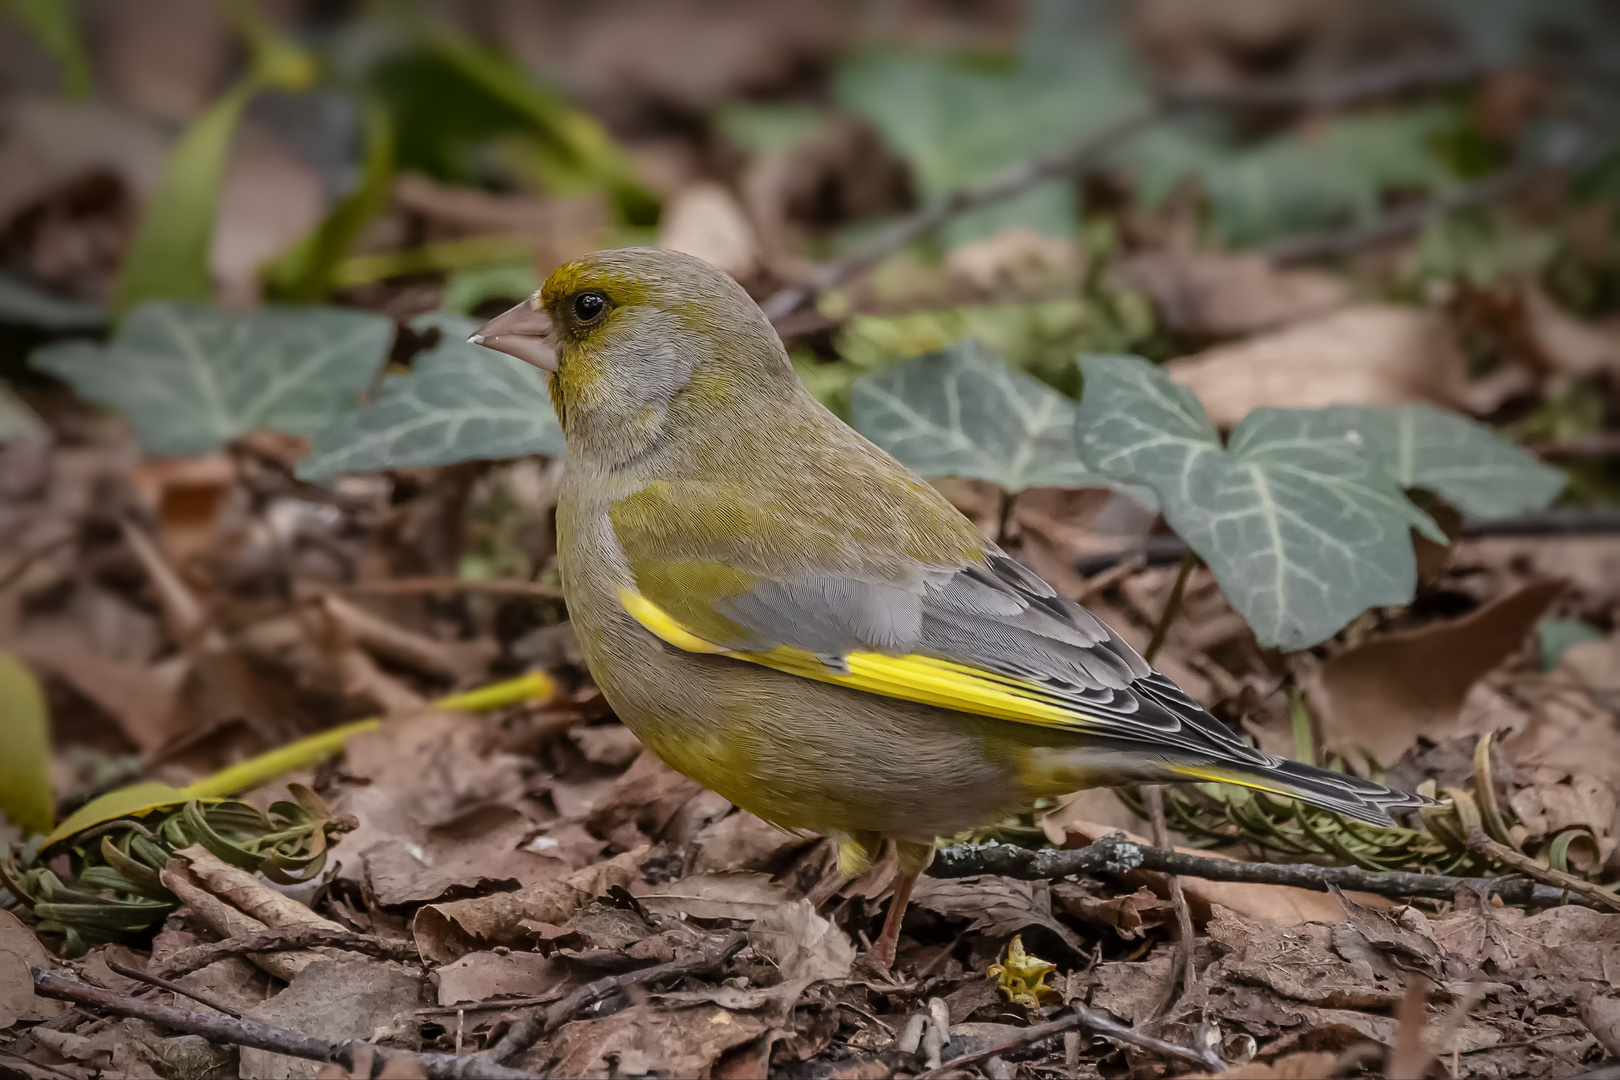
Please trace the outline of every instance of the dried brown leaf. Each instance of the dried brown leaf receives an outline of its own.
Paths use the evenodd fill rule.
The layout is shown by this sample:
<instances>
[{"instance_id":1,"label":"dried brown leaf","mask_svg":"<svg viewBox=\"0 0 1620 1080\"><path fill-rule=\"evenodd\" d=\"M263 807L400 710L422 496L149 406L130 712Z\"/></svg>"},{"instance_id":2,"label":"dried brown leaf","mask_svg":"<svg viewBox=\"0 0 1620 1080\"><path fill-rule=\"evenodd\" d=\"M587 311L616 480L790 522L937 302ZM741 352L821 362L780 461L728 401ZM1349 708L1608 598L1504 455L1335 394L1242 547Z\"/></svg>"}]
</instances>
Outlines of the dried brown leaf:
<instances>
[{"instance_id":1,"label":"dried brown leaf","mask_svg":"<svg viewBox=\"0 0 1620 1080\"><path fill-rule=\"evenodd\" d=\"M1464 617L1372 638L1326 660L1307 689L1320 718L1326 748L1353 758L1359 748L1367 750L1380 762L1393 763L1422 737L1438 742L1454 734L1462 706L1473 685L1517 650L1552 603L1568 589L1568 581L1545 579L1531 582Z\"/></svg>"},{"instance_id":2,"label":"dried brown leaf","mask_svg":"<svg viewBox=\"0 0 1620 1080\"><path fill-rule=\"evenodd\" d=\"M797 898L783 885L773 882L768 874L748 872L709 872L689 875L677 880L656 884L632 884L630 890L647 911L665 914L684 914L692 918L757 920L790 904Z\"/></svg>"},{"instance_id":3,"label":"dried brown leaf","mask_svg":"<svg viewBox=\"0 0 1620 1080\"><path fill-rule=\"evenodd\" d=\"M1466 362L1442 317L1424 309L1364 304L1230 345L1220 346L1166 365L1173 380L1193 391L1216 424L1231 427L1256 407L1318 408L1339 404L1391 405L1415 401L1458 402L1466 384Z\"/></svg>"},{"instance_id":4,"label":"dried brown leaf","mask_svg":"<svg viewBox=\"0 0 1620 1080\"><path fill-rule=\"evenodd\" d=\"M1323 315L1350 302L1353 297L1347 280L1318 270L1279 270L1262 254L1234 254L1149 252L1131 257L1118 267L1119 283L1146 293L1154 300L1167 326L1180 332L1205 337L1228 337L1263 331Z\"/></svg>"},{"instance_id":5,"label":"dried brown leaf","mask_svg":"<svg viewBox=\"0 0 1620 1080\"><path fill-rule=\"evenodd\" d=\"M523 923L565 924L585 897L577 890L561 881L540 882L515 892L424 906L414 916L412 927L418 949L425 960L438 963L448 963L469 952L495 945L521 945L534 941L534 935Z\"/></svg>"},{"instance_id":6,"label":"dried brown leaf","mask_svg":"<svg viewBox=\"0 0 1620 1080\"><path fill-rule=\"evenodd\" d=\"M419 1049L420 1042L415 1014L422 991L422 973L398 964L370 959L349 957L342 959L319 959L298 974L283 992L245 1012L245 1018L335 1041L360 1039L409 1050ZM315 1077L319 1063L248 1048L241 1049L241 1074L267 1080Z\"/></svg>"},{"instance_id":7,"label":"dried brown leaf","mask_svg":"<svg viewBox=\"0 0 1620 1080\"><path fill-rule=\"evenodd\" d=\"M750 928L749 939L756 951L777 965L785 981L792 982L842 979L847 977L856 955L855 946L841 929L817 913L807 899L800 898L766 913Z\"/></svg>"},{"instance_id":8,"label":"dried brown leaf","mask_svg":"<svg viewBox=\"0 0 1620 1080\"><path fill-rule=\"evenodd\" d=\"M561 966L539 953L515 951L507 952L480 951L467 954L436 970L433 975L438 984L437 1000L440 1006L449 1007L471 1002L488 1002L495 998L516 996L535 997L561 993L568 981Z\"/></svg>"}]
</instances>

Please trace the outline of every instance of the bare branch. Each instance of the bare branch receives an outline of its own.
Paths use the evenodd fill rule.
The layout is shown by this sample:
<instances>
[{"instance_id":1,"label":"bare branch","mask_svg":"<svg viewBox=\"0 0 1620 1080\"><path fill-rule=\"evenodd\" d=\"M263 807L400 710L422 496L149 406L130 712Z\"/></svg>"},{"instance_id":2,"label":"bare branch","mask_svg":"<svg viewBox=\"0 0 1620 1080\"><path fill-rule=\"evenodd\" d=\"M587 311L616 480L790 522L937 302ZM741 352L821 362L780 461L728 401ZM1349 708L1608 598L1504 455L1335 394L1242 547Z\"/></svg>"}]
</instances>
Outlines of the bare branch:
<instances>
[{"instance_id":1,"label":"bare branch","mask_svg":"<svg viewBox=\"0 0 1620 1080\"><path fill-rule=\"evenodd\" d=\"M1127 840L1123 833L1114 833L1084 848L1072 850L1047 849L1033 850L1009 844L957 845L940 849L928 872L931 876L947 878L992 874L1027 880L1055 879L1085 873L1125 873L1142 870L1220 881L1283 885L1321 891L1334 887L1396 898L1452 899L1459 888L1501 897L1504 903L1534 907L1597 906L1594 900L1514 875L1494 878L1469 878L1413 872L1372 872L1353 867L1249 862L1165 851Z\"/></svg>"},{"instance_id":2,"label":"bare branch","mask_svg":"<svg viewBox=\"0 0 1620 1080\"><path fill-rule=\"evenodd\" d=\"M1029 1047L1072 1030L1081 1029L1114 1042L1218 1072L1225 1070L1225 1062L1211 1052L1185 1047L1143 1034L1114 1020L1103 1012L1075 1002L1069 1006L1070 1014L1057 1020L1025 1029L1015 1038L950 1060L919 1075L915 1080L932 1080L965 1067L1008 1052Z\"/></svg>"},{"instance_id":3,"label":"bare branch","mask_svg":"<svg viewBox=\"0 0 1620 1080\"><path fill-rule=\"evenodd\" d=\"M210 1042L248 1047L310 1060L333 1062L352 1069L357 1041L335 1042L253 1021L205 1012L193 1012L125 996L40 969L32 969L34 988L39 996L76 1003L120 1016L140 1019L167 1029L200 1036ZM448 1054L414 1054L434 1080L538 1080L535 1074L480 1059L457 1058ZM475 1068L461 1068L469 1062L477 1061ZM385 1050L385 1054L405 1054L401 1051Z\"/></svg>"},{"instance_id":4,"label":"bare branch","mask_svg":"<svg viewBox=\"0 0 1620 1080\"><path fill-rule=\"evenodd\" d=\"M592 1004L617 994L631 986L705 973L718 969L747 944L746 935L739 933L729 936L715 952L603 978L587 984L543 1011L537 1010L512 1026L497 1044L480 1057L501 1064L513 1059L544 1035L554 1030Z\"/></svg>"},{"instance_id":5,"label":"bare branch","mask_svg":"<svg viewBox=\"0 0 1620 1080\"><path fill-rule=\"evenodd\" d=\"M152 976L171 979L198 970L220 960L252 954L295 951L313 947L334 948L409 963L420 963L420 955L409 942L395 941L349 931L314 925L292 925L236 936L220 942L192 947L175 953L149 970Z\"/></svg>"}]
</instances>

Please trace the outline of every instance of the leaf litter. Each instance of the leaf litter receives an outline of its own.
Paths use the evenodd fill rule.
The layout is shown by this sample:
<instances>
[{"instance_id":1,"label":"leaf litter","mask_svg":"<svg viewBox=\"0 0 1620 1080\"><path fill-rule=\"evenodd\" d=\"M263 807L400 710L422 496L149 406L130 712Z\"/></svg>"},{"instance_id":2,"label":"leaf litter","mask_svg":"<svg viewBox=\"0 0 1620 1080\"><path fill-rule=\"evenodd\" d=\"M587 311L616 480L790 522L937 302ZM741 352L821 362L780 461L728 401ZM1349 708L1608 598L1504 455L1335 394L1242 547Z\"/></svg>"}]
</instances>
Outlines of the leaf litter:
<instances>
[{"instance_id":1,"label":"leaf litter","mask_svg":"<svg viewBox=\"0 0 1620 1080\"><path fill-rule=\"evenodd\" d=\"M858 964L893 890L891 857L816 911L803 898L832 861L824 840L789 834L703 790L642 750L587 679L557 596L553 537L557 461L564 447L542 383L463 343L494 304L518 301L561 258L607 243L632 211L619 178L562 174L557 141L507 127L479 154L438 156L432 112L415 112L375 202L320 230L359 239L308 281L342 282L341 307L247 311L159 302L131 313L102 343L137 210L159 182L168 137L150 116L196 115L232 48L223 29L196 31L199 70L162 74L116 25L111 91L93 106L4 89L0 323L50 341L30 373L8 335L0 407L0 647L37 681L52 724L48 808L56 818L135 779L185 785L338 722L385 716L383 725L243 797L260 809L295 778L353 827L313 882L277 886L201 836L150 873L168 914L133 935L114 924L144 896L98 885L100 835L48 859L76 937L18 906L0 913L0 1065L17 1060L45 1075L423 1076L495 1043L528 1015L570 1007L507 1064L536 1074L832 1077L910 1075L1012 1040L1075 1004L1183 1046L1217 1045L1228 1076L1573 1075L1620 1055L1620 915L1573 905L1523 912L1462 891L1450 901L1392 901L1272 885L1183 879L1195 934L1190 987L1178 978L1177 907L1165 877L1140 870L1041 882L990 876L923 880L889 980ZM825 293L789 335L795 363L866 435L931 474L990 535L1145 648L1171 596L1175 571L1097 559L1145 551L1177 530L1204 561L1188 579L1158 664L1233 727L1270 749L1466 793L1499 837L1542 866L1612 882L1620 871L1620 728L1616 727L1616 563L1612 542L1547 532L1521 537L1457 536L1481 520L1611 502L1616 328L1605 234L1526 200L1515 228L1536 230L1555 260L1441 225L1326 268L1280 265L1252 245L1377 216L1467 179L1480 134L1454 102L1383 102L1350 115L1308 105L1234 112L1234 131L1161 130L1081 186L1051 185L946 224L940 252L905 252ZM1106 33L1050 21L1002 69L953 56L847 51L860 34L832 17L584 16L565 32L522 4L486 5L513 50L570 73L664 199L663 241L724 262L761 299L861 229L1047 147L1140 97L1144 85ZM230 309L280 296L294 263L260 274L361 164L328 162L307 148L325 138L266 108L242 123L213 233L216 296ZM1251 89L1279 42L1302 39L1314 78L1363 61L1402 36L1372 16L1255 18L1150 3L1132 17L1156 73ZM1372 546L1346 556L1323 538L1234 544L1222 529L1253 510L1170 481L1191 460L1293 480L1307 520L1338 500L1354 504ZM137 1019L93 1019L28 989L30 967L72 973L88 987L313 1037L365 1040L343 1065L175 1033ZM1310 824L1201 788L1175 795L1177 849L1240 858L1346 861L1368 847L1290 846ZM972 838L1077 848L1116 831L1145 835L1139 797L1093 791ZM1182 460L1109 476L1074 420L1178 401ZM985 1075L1164 1075L1152 1053L1073 1033L962 1067ZM892 32L908 43L1011 41L993 15L928 10L901 16ZM1272 573L1357 580L1333 612L1267 607L1251 586ZM557 689L476 716L426 703L546 668ZM189 947L284 935L174 981L199 1000L142 982ZM38 800L6 802L6 858L47 828ZM440 244L519 237L497 261L436 265ZM1054 77L1043 51L1083 38L1088 61ZM527 115L596 122L571 105L525 97ZM1086 369L1077 356L1153 358Z\"/></svg>"}]
</instances>

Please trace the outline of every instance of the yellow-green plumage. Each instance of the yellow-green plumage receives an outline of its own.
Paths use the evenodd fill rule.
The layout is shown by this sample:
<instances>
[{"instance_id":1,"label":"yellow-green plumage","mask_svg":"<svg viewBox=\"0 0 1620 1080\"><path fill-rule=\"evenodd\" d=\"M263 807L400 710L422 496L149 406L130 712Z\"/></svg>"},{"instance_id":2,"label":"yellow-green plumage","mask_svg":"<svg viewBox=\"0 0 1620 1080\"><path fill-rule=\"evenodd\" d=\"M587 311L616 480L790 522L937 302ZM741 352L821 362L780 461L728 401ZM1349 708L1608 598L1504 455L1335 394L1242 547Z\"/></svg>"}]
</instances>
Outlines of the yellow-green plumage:
<instances>
[{"instance_id":1,"label":"yellow-green plumage","mask_svg":"<svg viewBox=\"0 0 1620 1080\"><path fill-rule=\"evenodd\" d=\"M1094 784L1212 776L1299 797L1374 821L1417 800L1366 782L1267 757L1241 743L1090 614L1063 599L987 541L935 489L842 423L802 388L770 324L732 279L697 259L667 251L602 252L558 270L531 303L489 324L484 341L501 348L502 320L533 321L566 437L570 453L557 519L560 566L572 620L592 674L624 723L667 763L772 823L846 838L849 867L881 839L896 840L912 871L924 865L935 838L990 822L1043 798Z\"/></svg>"}]
</instances>

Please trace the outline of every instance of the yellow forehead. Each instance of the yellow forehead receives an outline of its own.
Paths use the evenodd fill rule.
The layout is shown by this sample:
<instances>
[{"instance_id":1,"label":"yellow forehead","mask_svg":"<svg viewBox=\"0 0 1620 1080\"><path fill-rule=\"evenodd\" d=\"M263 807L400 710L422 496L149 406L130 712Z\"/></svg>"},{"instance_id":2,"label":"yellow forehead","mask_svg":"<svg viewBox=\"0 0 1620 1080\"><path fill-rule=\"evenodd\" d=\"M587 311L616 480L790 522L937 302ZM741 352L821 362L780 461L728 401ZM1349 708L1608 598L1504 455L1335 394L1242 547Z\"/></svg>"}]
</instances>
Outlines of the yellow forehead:
<instances>
[{"instance_id":1,"label":"yellow forehead","mask_svg":"<svg viewBox=\"0 0 1620 1080\"><path fill-rule=\"evenodd\" d=\"M645 275L614 267L606 266L587 258L563 265L553 272L543 285L541 292L541 305L547 308L568 297L590 290L602 292L616 304L633 306L645 303L652 293L652 284Z\"/></svg>"}]
</instances>

